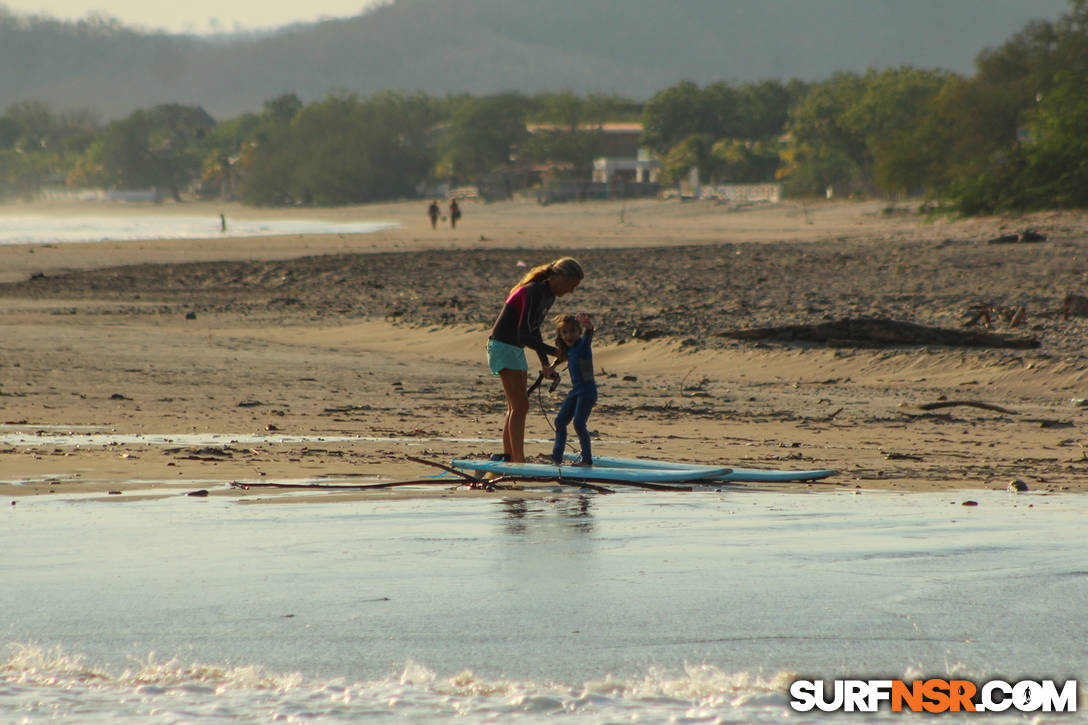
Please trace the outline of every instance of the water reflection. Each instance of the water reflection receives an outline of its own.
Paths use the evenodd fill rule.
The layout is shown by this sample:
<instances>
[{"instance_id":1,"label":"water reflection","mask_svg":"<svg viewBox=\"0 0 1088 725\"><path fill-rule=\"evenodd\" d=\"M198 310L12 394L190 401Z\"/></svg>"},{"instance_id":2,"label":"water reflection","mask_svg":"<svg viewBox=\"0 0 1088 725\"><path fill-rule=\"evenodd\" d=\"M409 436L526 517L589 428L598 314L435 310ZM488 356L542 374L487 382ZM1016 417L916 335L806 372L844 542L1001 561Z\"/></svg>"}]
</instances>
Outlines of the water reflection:
<instances>
[{"instance_id":1,"label":"water reflection","mask_svg":"<svg viewBox=\"0 0 1088 725\"><path fill-rule=\"evenodd\" d=\"M548 530L568 530L583 534L591 533L594 527L593 502L590 497L583 495L569 497L559 497L552 499L503 499L499 504L503 510L503 529L515 537Z\"/></svg>"}]
</instances>

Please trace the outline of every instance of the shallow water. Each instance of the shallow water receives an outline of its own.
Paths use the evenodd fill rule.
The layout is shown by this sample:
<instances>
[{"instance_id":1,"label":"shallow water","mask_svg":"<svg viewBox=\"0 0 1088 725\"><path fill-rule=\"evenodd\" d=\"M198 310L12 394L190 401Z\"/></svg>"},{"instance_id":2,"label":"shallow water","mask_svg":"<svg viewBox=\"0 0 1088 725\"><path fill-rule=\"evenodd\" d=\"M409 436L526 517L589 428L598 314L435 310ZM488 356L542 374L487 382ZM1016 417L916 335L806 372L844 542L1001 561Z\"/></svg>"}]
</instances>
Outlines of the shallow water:
<instances>
[{"instance_id":1,"label":"shallow water","mask_svg":"<svg viewBox=\"0 0 1088 725\"><path fill-rule=\"evenodd\" d=\"M26 215L22 216L4 216L0 231L0 245L63 243L86 243L108 241L125 241L216 238L318 234L362 234L398 227L396 223L379 221L335 222L318 220L258 219L228 219L226 231L221 231L221 222L217 216L192 217L167 215L100 216Z\"/></svg>"},{"instance_id":2,"label":"shallow water","mask_svg":"<svg viewBox=\"0 0 1088 725\"><path fill-rule=\"evenodd\" d=\"M3 513L0 606L10 624L0 632L0 720L147 723L187 721L400 722L642 722L793 721L784 691L792 678L959 676L971 679L1085 679L1083 602L1088 599L1088 539L1083 534L1088 497L988 492L929 494L733 491L722 493L626 493L609 496L557 496L551 500L423 499L248 506L227 500L178 498L123 503L26 499ZM838 716L863 722L903 719L903 715ZM1084 722L1080 712L1061 722Z\"/></svg>"}]
</instances>

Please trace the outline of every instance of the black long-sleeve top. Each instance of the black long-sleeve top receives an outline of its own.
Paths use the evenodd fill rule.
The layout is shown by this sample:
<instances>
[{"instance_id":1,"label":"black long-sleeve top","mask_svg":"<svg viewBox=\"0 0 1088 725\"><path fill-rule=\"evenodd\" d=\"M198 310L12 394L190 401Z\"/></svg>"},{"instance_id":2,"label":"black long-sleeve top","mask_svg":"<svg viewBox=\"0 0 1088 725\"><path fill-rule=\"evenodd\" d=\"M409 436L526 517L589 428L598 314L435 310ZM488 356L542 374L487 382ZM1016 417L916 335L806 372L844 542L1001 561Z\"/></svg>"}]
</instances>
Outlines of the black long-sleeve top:
<instances>
[{"instance_id":1,"label":"black long-sleeve top","mask_svg":"<svg viewBox=\"0 0 1088 725\"><path fill-rule=\"evenodd\" d=\"M536 351L540 357L542 364L548 364L545 355L557 356L558 350L543 341L540 328L555 298L546 278L516 289L507 299L491 331L490 338L508 344L520 347L528 347Z\"/></svg>"}]
</instances>

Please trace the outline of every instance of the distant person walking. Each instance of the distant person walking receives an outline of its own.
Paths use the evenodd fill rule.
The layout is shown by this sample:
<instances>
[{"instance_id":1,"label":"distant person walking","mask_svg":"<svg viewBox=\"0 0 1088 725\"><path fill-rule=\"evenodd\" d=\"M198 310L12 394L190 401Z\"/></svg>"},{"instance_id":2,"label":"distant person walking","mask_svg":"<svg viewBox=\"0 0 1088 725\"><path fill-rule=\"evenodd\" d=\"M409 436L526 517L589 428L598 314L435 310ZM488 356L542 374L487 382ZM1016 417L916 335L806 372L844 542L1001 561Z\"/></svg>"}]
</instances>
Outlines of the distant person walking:
<instances>
[{"instance_id":1,"label":"distant person walking","mask_svg":"<svg viewBox=\"0 0 1088 725\"><path fill-rule=\"evenodd\" d=\"M440 214L439 206L437 200L433 200L428 209L428 214L433 229L436 229L438 218Z\"/></svg>"},{"instance_id":2,"label":"distant person walking","mask_svg":"<svg viewBox=\"0 0 1088 725\"><path fill-rule=\"evenodd\" d=\"M456 199L451 199L449 206L449 217L451 225L451 228L455 228L457 222L461 216L461 211Z\"/></svg>"}]
</instances>

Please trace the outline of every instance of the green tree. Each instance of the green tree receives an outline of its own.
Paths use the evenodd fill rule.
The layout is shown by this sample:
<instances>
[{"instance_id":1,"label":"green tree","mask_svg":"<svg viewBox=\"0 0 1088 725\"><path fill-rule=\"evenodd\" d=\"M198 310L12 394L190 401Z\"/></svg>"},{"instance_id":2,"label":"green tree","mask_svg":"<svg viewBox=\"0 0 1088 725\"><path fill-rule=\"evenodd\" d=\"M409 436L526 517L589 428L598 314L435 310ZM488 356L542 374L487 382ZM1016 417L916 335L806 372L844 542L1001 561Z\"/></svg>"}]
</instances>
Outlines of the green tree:
<instances>
[{"instance_id":1,"label":"green tree","mask_svg":"<svg viewBox=\"0 0 1088 725\"><path fill-rule=\"evenodd\" d=\"M1088 205L1088 137L1083 130L1088 127L1088 97L1084 92L1088 76L1075 72L1064 71L1055 75L1052 87L1029 116L1022 142L993 155L980 173L958 180L953 189L953 197L960 211L969 215L1000 212L1018 212L1054 208L1082 208Z\"/></svg>"},{"instance_id":2,"label":"green tree","mask_svg":"<svg viewBox=\"0 0 1088 725\"><path fill-rule=\"evenodd\" d=\"M808 85L797 80L786 83L773 80L744 84L738 88L736 99L738 110L736 114L736 126L731 132L734 137L747 140L767 142L777 138L784 133L789 117L790 109L805 92Z\"/></svg>"},{"instance_id":3,"label":"green tree","mask_svg":"<svg viewBox=\"0 0 1088 725\"><path fill-rule=\"evenodd\" d=\"M10 149L14 147L20 135L21 128L17 121L7 116L0 117L0 150Z\"/></svg>"},{"instance_id":4,"label":"green tree","mask_svg":"<svg viewBox=\"0 0 1088 725\"><path fill-rule=\"evenodd\" d=\"M433 166L434 156L430 141L430 131L436 119L434 102L422 94L410 95L386 91L363 99L355 94L330 96L324 100L305 106L289 124L270 129L265 139L251 145L243 152L242 195L244 200L262 205L292 203L335 205L383 200L412 194Z\"/></svg>"},{"instance_id":5,"label":"green tree","mask_svg":"<svg viewBox=\"0 0 1088 725\"><path fill-rule=\"evenodd\" d=\"M659 173L659 179L662 184L671 185L681 182L693 168L699 168L702 175L708 167L708 162L710 155L710 146L706 136L701 134L692 134L680 142L672 146L669 150L661 159L661 165Z\"/></svg>"},{"instance_id":6,"label":"green tree","mask_svg":"<svg viewBox=\"0 0 1088 725\"><path fill-rule=\"evenodd\" d=\"M598 93L591 93L586 95L584 103L585 114L588 118L597 119L602 122L632 122L637 121L641 118L643 103L617 95Z\"/></svg>"},{"instance_id":7,"label":"green tree","mask_svg":"<svg viewBox=\"0 0 1088 725\"><path fill-rule=\"evenodd\" d=\"M850 186L858 176L858 170L855 162L840 149L833 146L818 147L794 142L780 152L782 163L775 176L783 182L783 190L787 195L798 196L821 195L829 188L834 188L850 190Z\"/></svg>"},{"instance_id":8,"label":"green tree","mask_svg":"<svg viewBox=\"0 0 1088 725\"><path fill-rule=\"evenodd\" d=\"M750 141L739 139L721 139L711 146L706 167L712 180L721 183L760 183L773 180L780 163L777 144L773 142Z\"/></svg>"},{"instance_id":9,"label":"green tree","mask_svg":"<svg viewBox=\"0 0 1088 725\"><path fill-rule=\"evenodd\" d=\"M89 111L77 110L57 113L48 104L38 101L27 101L10 105L0 120L0 196L14 193L26 198L34 198L46 181L64 177L68 168L72 166L90 143L97 129L97 117Z\"/></svg>"},{"instance_id":10,"label":"green tree","mask_svg":"<svg viewBox=\"0 0 1088 725\"><path fill-rule=\"evenodd\" d=\"M478 180L490 172L508 164L512 153L527 137L526 120L529 109L529 99L518 93L505 93L477 99L467 99L458 105L440 142L439 175L460 183Z\"/></svg>"},{"instance_id":11,"label":"green tree","mask_svg":"<svg viewBox=\"0 0 1088 725\"><path fill-rule=\"evenodd\" d=\"M784 131L792 103L805 89L804 83L768 81L735 86L720 81L702 89L687 80L657 94L647 104L643 113L643 143L662 156L665 171L661 180L668 184L686 175L691 168L699 168L700 178L712 181L748 182L772 180L780 163L777 144Z\"/></svg>"},{"instance_id":12,"label":"green tree","mask_svg":"<svg viewBox=\"0 0 1088 725\"><path fill-rule=\"evenodd\" d=\"M708 125L704 119L704 96L698 86L690 81L684 81L654 95L644 108L642 117L643 129L641 143L658 154L666 154L671 149L694 134L702 134L704 129Z\"/></svg>"},{"instance_id":13,"label":"green tree","mask_svg":"<svg viewBox=\"0 0 1088 725\"><path fill-rule=\"evenodd\" d=\"M843 189L865 181L865 141L845 120L848 110L858 102L866 89L863 77L853 73L839 73L827 81L811 85L804 96L791 110L788 125L791 138L790 146L783 151L787 161L782 171L789 193L806 194L818 194L832 184Z\"/></svg>"},{"instance_id":14,"label":"green tree","mask_svg":"<svg viewBox=\"0 0 1088 725\"><path fill-rule=\"evenodd\" d=\"M1024 184L1031 193L1027 207L1042 208L1088 208L1088 103L1088 74L1074 70L1056 72L1051 87L1031 114L1026 134L1027 140L1023 147L1030 174Z\"/></svg>"},{"instance_id":15,"label":"green tree","mask_svg":"<svg viewBox=\"0 0 1088 725\"><path fill-rule=\"evenodd\" d=\"M790 167L790 190L803 193L818 193L828 186L837 186L848 191L872 192L878 189L889 192L907 191L924 182L923 170L901 156L909 152L911 144L905 139L914 137L932 101L946 85L950 76L944 72L903 67L877 71L871 70L864 74L841 73L824 83L813 85L789 115L793 149Z\"/></svg>"},{"instance_id":16,"label":"green tree","mask_svg":"<svg viewBox=\"0 0 1088 725\"><path fill-rule=\"evenodd\" d=\"M55 160L51 155L40 153L30 153L17 149L0 150L0 193L5 196L14 194L31 201L40 190L43 184L55 170Z\"/></svg>"},{"instance_id":17,"label":"green tree","mask_svg":"<svg viewBox=\"0 0 1088 725\"><path fill-rule=\"evenodd\" d=\"M918 163L917 144L926 145L926 138L917 138L917 131L931 114L931 104L952 76L945 72L902 67L866 75L865 91L844 115L844 124L864 141L865 152L860 162L877 189L886 193L907 193L925 189L928 181L927 167ZM903 144L904 137L913 139L912 143Z\"/></svg>"},{"instance_id":18,"label":"green tree","mask_svg":"<svg viewBox=\"0 0 1088 725\"><path fill-rule=\"evenodd\" d=\"M537 100L538 108L534 115L531 134L521 146L520 155L524 160L552 164L555 175L575 178L585 178L591 175L593 160L605 153L605 141L601 126L607 119L607 104L580 98L572 93L566 92L550 95Z\"/></svg>"},{"instance_id":19,"label":"green tree","mask_svg":"<svg viewBox=\"0 0 1088 725\"><path fill-rule=\"evenodd\" d=\"M304 105L296 93L288 93L264 102L264 111L263 116L274 126L285 126L295 119L302 110Z\"/></svg>"},{"instance_id":20,"label":"green tree","mask_svg":"<svg viewBox=\"0 0 1088 725\"><path fill-rule=\"evenodd\" d=\"M217 124L206 136L202 145L202 159L198 192L203 198L236 199L240 180L239 173L246 150L266 142L270 133L277 129L287 127L299 114L304 106L296 93L288 93L266 101L260 113L247 113Z\"/></svg>"},{"instance_id":21,"label":"green tree","mask_svg":"<svg viewBox=\"0 0 1088 725\"><path fill-rule=\"evenodd\" d=\"M644 145L659 153L663 153L693 135L699 135L714 141L731 138L753 141L769 139L783 134L791 105L804 89L804 84L793 82L786 84L776 81L744 84L736 88L725 82L714 83L702 89L690 81L684 81L657 94L647 103L642 115Z\"/></svg>"},{"instance_id":22,"label":"green tree","mask_svg":"<svg viewBox=\"0 0 1088 725\"><path fill-rule=\"evenodd\" d=\"M88 150L88 166L98 171L102 183L127 188L141 188L150 187L167 189L175 200L181 200L181 190L197 179L202 163L202 143L216 123L202 108L177 104L163 104L148 110L137 110L124 119L110 123L102 135Z\"/></svg>"},{"instance_id":23,"label":"green tree","mask_svg":"<svg viewBox=\"0 0 1088 725\"><path fill-rule=\"evenodd\" d=\"M946 185L950 197L961 213L969 214L1080 206L1085 204L1086 155L1084 130L1088 121L1084 100L1088 79L1088 0L1070 0L1071 11L1054 22L1034 22L998 48L981 53L977 62L979 70L971 85L976 92L1000 103L999 125L988 135L975 131L972 142L981 146L974 155L958 154Z\"/></svg>"}]
</instances>

